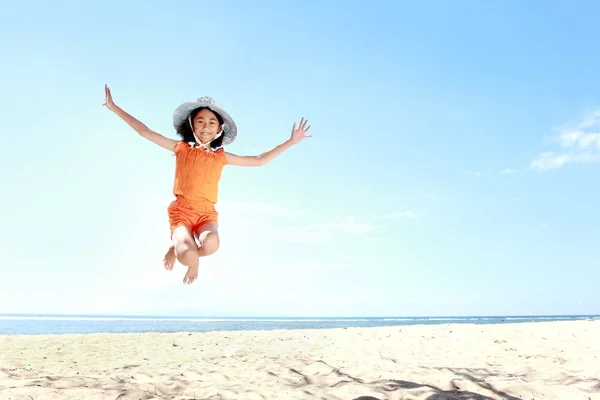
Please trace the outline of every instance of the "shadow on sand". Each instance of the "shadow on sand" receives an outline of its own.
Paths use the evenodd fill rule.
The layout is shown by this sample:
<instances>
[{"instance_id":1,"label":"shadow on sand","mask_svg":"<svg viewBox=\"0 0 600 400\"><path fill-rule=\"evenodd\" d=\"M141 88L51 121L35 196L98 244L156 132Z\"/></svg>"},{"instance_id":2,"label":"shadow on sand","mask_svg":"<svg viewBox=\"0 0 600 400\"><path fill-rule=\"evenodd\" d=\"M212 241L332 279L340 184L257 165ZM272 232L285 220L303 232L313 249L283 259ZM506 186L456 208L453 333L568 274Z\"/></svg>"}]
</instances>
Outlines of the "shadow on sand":
<instances>
[{"instance_id":1,"label":"shadow on sand","mask_svg":"<svg viewBox=\"0 0 600 400\"><path fill-rule=\"evenodd\" d=\"M470 391L457 389L453 390L445 390L430 384L421 384L409 381L396 379L392 380L369 381L365 381L359 378L353 377L347 374L343 374L336 370L339 375L343 376L353 382L359 383L371 388L382 393L386 392L385 398L380 398L369 396L361 396L350 400L383 400L389 397L390 392L402 391L404 389L408 390L419 389L428 389L434 393L428 396L423 400L491 400L495 399L512 400L522 400L521 398L515 397L504 392L496 389L490 384L481 379L462 371L451 371L459 378L467 379L481 387L481 388L493 393L495 397L491 397ZM348 381L348 380L343 380L331 386L333 387ZM496 376L488 372L487 372L487 376ZM456 387L454 380L450 383ZM478 370L480 376L482 370Z\"/></svg>"},{"instance_id":2,"label":"shadow on sand","mask_svg":"<svg viewBox=\"0 0 600 400\"><path fill-rule=\"evenodd\" d=\"M449 383L455 390L445 390L432 384L415 382L399 379L367 380L347 374L323 361L305 361L303 367L309 367L316 364L326 368L315 374L306 374L288 365L274 363L260 383L255 381L250 385L246 382L240 381L239 377L221 374L221 388L215 388L211 377L220 372L210 369L194 369L190 371L196 373L198 378L188 378L180 374L173 375L163 373L150 375L135 365L120 367L110 373L93 376L77 375L54 377L32 377L24 379L13 370L0 369L6 379L0 389L10 396L12 394L33 397L27 393L30 388L43 397L46 392L61 393L67 397L79 390L93 391L88 394L95 398L107 399L130 400L150 399L155 400L171 399L192 400L220 400L224 398L244 399L249 398L270 398L274 394L263 390L258 390L256 385L267 388L284 384L290 392L303 392L302 398L311 399L329 399L332 389L352 384L354 393L363 389L370 394L343 400L383 400L403 398L409 391L421 400L523 400L495 388L488 380L490 376L522 382L528 377L512 375L498 375L481 368L474 369L441 367L434 369L452 374ZM600 379L581 379L569 376L560 384L571 385L583 382L589 384L592 391L600 386ZM206 392L207 386L212 387L213 394L208 397L198 395ZM469 390L462 390L465 381L471 382ZM143 383L136 379L132 374L143 375Z\"/></svg>"}]
</instances>

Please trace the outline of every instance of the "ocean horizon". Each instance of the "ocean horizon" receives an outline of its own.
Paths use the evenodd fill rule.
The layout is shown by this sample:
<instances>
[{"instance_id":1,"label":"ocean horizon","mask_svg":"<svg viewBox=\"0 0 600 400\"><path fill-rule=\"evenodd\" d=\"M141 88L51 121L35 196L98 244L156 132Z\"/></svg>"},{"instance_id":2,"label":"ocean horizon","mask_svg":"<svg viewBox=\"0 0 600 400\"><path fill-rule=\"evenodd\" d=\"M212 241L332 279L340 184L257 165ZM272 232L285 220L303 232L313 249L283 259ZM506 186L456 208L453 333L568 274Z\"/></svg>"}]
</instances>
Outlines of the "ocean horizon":
<instances>
[{"instance_id":1,"label":"ocean horizon","mask_svg":"<svg viewBox=\"0 0 600 400\"><path fill-rule=\"evenodd\" d=\"M594 319L600 318L600 315L517 315L495 316L427 316L329 317L235 316L149 315L144 314L130 315L100 314L20 314L0 313L0 335L80 334L108 333L183 332L235 331L297 329L314 329L424 325L457 324L498 324L534 322L568 321Z\"/></svg>"}]
</instances>

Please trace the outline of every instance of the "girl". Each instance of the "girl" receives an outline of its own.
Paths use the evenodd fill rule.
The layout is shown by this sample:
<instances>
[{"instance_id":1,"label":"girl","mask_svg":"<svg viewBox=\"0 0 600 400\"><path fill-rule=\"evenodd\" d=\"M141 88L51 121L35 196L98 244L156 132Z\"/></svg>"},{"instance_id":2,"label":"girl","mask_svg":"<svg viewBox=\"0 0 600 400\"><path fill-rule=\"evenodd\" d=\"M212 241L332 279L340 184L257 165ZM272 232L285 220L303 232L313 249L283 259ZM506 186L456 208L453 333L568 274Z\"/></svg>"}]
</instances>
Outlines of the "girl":
<instances>
[{"instance_id":1,"label":"girl","mask_svg":"<svg viewBox=\"0 0 600 400\"><path fill-rule=\"evenodd\" d=\"M174 152L176 159L175 178L173 192L176 198L168 208L168 216L173 244L166 253L164 260L165 269L172 270L176 259L189 268L182 281L186 284L191 284L197 279L199 262L199 258L215 253L219 246L218 223L218 214L214 207L218 197L218 186L224 165L251 166L263 166L296 143L313 136L306 134L310 128L302 117L297 129L294 122L290 138L279 145L257 156L239 156L224 151L223 146L232 143L237 135L237 128L231 116L210 97L203 97L194 102L183 103L175 111L173 117L174 128L182 140L170 139L152 130L116 105L113 101L110 89L105 84L105 101L103 105L116 114L143 137L168 150Z\"/></svg>"}]
</instances>

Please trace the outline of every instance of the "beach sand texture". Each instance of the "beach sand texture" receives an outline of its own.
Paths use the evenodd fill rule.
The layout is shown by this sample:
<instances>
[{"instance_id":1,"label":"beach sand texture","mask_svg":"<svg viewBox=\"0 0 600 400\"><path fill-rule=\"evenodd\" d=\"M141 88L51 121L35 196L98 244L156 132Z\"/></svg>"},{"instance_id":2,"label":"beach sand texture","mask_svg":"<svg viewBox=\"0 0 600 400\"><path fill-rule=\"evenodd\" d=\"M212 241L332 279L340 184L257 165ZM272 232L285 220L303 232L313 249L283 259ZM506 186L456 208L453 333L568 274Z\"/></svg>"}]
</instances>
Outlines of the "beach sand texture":
<instances>
[{"instance_id":1,"label":"beach sand texture","mask_svg":"<svg viewBox=\"0 0 600 400\"><path fill-rule=\"evenodd\" d=\"M0 400L108 399L128 400L133 399L334 399L353 400L414 399L433 400L456 399L525 399L600 400L600 320L484 325L464 324L311 330L239 331L233 332L58 335L0 335Z\"/></svg>"}]
</instances>

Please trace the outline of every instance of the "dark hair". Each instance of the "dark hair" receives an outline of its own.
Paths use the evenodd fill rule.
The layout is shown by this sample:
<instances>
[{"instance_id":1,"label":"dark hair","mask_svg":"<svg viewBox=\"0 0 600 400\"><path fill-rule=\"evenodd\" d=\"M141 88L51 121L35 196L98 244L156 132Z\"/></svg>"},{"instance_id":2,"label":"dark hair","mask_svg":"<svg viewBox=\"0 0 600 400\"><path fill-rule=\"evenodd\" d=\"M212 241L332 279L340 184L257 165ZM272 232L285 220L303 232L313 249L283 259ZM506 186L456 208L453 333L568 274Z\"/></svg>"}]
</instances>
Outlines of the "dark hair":
<instances>
[{"instance_id":1,"label":"dark hair","mask_svg":"<svg viewBox=\"0 0 600 400\"><path fill-rule=\"evenodd\" d=\"M187 117L177 128L176 133L181 137L183 141L188 142L196 142L192 129L189 124ZM224 133L222 133L220 137L212 141L210 145L212 149L218 148L222 146L224 137ZM208 107L201 107L191 111L190 115L193 122L198 113ZM223 118L217 113L209 109L216 117L220 125L224 124Z\"/></svg>"}]
</instances>

